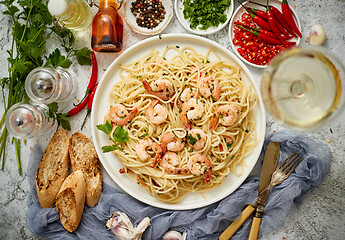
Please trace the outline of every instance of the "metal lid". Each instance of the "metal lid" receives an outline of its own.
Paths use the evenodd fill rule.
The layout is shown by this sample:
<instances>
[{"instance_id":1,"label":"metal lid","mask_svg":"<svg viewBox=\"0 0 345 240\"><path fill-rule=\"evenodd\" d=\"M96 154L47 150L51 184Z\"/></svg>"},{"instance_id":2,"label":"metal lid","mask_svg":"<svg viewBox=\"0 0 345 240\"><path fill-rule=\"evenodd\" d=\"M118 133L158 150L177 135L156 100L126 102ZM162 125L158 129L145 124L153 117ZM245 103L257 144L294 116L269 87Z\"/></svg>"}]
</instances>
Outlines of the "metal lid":
<instances>
[{"instance_id":1,"label":"metal lid","mask_svg":"<svg viewBox=\"0 0 345 240\"><path fill-rule=\"evenodd\" d=\"M65 0L50 0L48 3L48 10L52 16L60 17L66 12L67 12L69 5L68 7L68 2Z\"/></svg>"}]
</instances>

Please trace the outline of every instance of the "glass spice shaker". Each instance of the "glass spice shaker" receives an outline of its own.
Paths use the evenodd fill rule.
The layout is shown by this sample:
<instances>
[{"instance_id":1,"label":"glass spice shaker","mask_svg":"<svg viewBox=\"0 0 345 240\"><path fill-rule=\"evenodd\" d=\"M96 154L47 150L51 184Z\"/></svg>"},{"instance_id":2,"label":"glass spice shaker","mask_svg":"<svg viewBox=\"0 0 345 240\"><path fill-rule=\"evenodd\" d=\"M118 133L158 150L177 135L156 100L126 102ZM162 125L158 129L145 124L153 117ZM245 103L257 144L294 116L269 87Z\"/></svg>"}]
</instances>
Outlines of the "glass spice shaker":
<instances>
[{"instance_id":1,"label":"glass spice shaker","mask_svg":"<svg viewBox=\"0 0 345 240\"><path fill-rule=\"evenodd\" d=\"M91 45L93 50L99 52L118 52L122 50L123 34L123 22L120 16L117 11L122 5L122 0L118 9L117 8L116 0L100 0L99 5L99 9L97 13L94 17L92 23L92 34Z\"/></svg>"},{"instance_id":2,"label":"glass spice shaker","mask_svg":"<svg viewBox=\"0 0 345 240\"><path fill-rule=\"evenodd\" d=\"M17 103L11 107L8 111L6 115L5 122L7 129L11 135L17 138L31 138L40 134L47 133L56 128L57 123L48 117L48 109L47 105L39 104Z\"/></svg>"},{"instance_id":3,"label":"glass spice shaker","mask_svg":"<svg viewBox=\"0 0 345 240\"><path fill-rule=\"evenodd\" d=\"M63 27L65 27L71 30L82 31L88 28L91 24L92 20L92 16L91 9L87 2L83 0L50 0L48 3L48 10L52 16L56 17Z\"/></svg>"},{"instance_id":4,"label":"glass spice shaker","mask_svg":"<svg viewBox=\"0 0 345 240\"><path fill-rule=\"evenodd\" d=\"M32 70L28 75L26 79L25 86L26 92L29 97L33 102L42 103L47 105L54 102L63 102L71 99L75 92L74 76L71 72L61 68L52 69L48 68L39 67Z\"/></svg>"}]
</instances>

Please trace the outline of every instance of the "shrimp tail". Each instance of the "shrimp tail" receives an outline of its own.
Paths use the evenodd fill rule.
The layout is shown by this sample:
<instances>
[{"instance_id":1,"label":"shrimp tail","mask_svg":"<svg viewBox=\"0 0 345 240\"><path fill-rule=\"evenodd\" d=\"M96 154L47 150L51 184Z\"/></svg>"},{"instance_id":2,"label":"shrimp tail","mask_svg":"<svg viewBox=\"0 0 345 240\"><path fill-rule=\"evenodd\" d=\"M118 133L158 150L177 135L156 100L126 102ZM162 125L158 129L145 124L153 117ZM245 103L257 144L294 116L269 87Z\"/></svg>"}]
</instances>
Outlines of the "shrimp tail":
<instances>
[{"instance_id":1,"label":"shrimp tail","mask_svg":"<svg viewBox=\"0 0 345 240\"><path fill-rule=\"evenodd\" d=\"M124 126L131 122L133 119L137 114L138 113L138 109L136 108L134 108L129 114L126 118L124 118L117 122L117 125L120 126Z\"/></svg>"},{"instance_id":2,"label":"shrimp tail","mask_svg":"<svg viewBox=\"0 0 345 240\"><path fill-rule=\"evenodd\" d=\"M218 114L214 113L211 118L210 120L209 129L210 130L212 130L214 128L218 121Z\"/></svg>"},{"instance_id":3,"label":"shrimp tail","mask_svg":"<svg viewBox=\"0 0 345 240\"><path fill-rule=\"evenodd\" d=\"M155 143L152 145L152 149L155 153L156 154L154 159L153 161L152 168L155 168L156 167L158 163L161 159L163 155L162 147L157 143Z\"/></svg>"},{"instance_id":4,"label":"shrimp tail","mask_svg":"<svg viewBox=\"0 0 345 240\"><path fill-rule=\"evenodd\" d=\"M191 129L191 126L187 116L187 112L183 111L181 113L181 119L184 129L189 130Z\"/></svg>"},{"instance_id":5,"label":"shrimp tail","mask_svg":"<svg viewBox=\"0 0 345 240\"><path fill-rule=\"evenodd\" d=\"M169 99L169 96L168 96L162 92L154 91L152 89L148 82L145 80L141 83L143 83L143 86L147 93L155 96L165 101Z\"/></svg>"}]
</instances>

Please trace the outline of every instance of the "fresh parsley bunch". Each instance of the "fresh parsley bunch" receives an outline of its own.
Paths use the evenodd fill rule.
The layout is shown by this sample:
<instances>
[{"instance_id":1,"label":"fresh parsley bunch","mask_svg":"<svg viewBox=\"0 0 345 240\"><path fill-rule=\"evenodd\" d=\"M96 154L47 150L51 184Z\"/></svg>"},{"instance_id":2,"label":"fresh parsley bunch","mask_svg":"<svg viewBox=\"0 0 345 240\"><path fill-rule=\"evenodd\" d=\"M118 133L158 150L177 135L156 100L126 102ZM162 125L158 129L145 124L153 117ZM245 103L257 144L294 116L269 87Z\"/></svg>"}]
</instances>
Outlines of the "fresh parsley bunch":
<instances>
[{"instance_id":1,"label":"fresh parsley bunch","mask_svg":"<svg viewBox=\"0 0 345 240\"><path fill-rule=\"evenodd\" d=\"M183 0L184 11L183 9L184 18L190 22L190 28L195 29L200 25L199 29L204 30L208 29L209 27L213 26L217 27L220 23L224 23L228 17L225 13L226 9L230 6L230 0Z\"/></svg>"},{"instance_id":2,"label":"fresh parsley bunch","mask_svg":"<svg viewBox=\"0 0 345 240\"><path fill-rule=\"evenodd\" d=\"M4 169L6 144L8 132L4 124L6 113L10 107L19 102L28 102L29 99L25 91L25 83L26 77L30 71L37 67L41 66L54 68L59 67L68 68L72 64L71 57L76 57L79 64L84 65L91 65L91 51L85 47L79 50L72 48L75 40L72 32L66 29L60 31L56 30L53 24L53 18L48 11L46 4L39 0L1 0L0 4L7 9L2 13L10 17L13 25L12 30L12 40L10 49L7 51L8 55L8 76L1 79L0 84L5 111L0 121L0 128L1 132L0 139L0 160L2 157L2 169ZM69 122L65 114L59 114L57 104L53 104L50 108L49 116L54 118L63 128L70 129ZM47 40L54 35L60 39L61 46L52 51L47 47ZM20 152L20 140L13 138L12 142L15 144L19 173L21 175ZM63 55L60 49L64 51Z\"/></svg>"}]
</instances>

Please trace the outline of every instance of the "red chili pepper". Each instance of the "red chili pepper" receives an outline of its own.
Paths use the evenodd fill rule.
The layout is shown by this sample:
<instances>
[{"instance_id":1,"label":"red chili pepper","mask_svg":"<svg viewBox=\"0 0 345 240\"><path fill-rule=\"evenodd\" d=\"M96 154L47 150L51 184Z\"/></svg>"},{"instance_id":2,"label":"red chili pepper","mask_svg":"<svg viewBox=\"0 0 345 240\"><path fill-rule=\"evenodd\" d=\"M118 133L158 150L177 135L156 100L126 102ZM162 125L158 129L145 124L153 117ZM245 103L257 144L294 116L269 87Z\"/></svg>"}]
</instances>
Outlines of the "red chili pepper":
<instances>
[{"instance_id":1,"label":"red chili pepper","mask_svg":"<svg viewBox=\"0 0 345 240\"><path fill-rule=\"evenodd\" d=\"M275 39L278 39L279 40L273 32L268 31L261 28L254 28L246 26L241 24L235 23L235 25L239 25L252 30L263 34ZM286 40L290 39L292 37L282 36L283 39Z\"/></svg>"},{"instance_id":2,"label":"red chili pepper","mask_svg":"<svg viewBox=\"0 0 345 240\"><path fill-rule=\"evenodd\" d=\"M287 30L282 26L278 20L275 20L277 27L281 33L282 33L286 36L288 37L291 36Z\"/></svg>"},{"instance_id":3,"label":"red chili pepper","mask_svg":"<svg viewBox=\"0 0 345 240\"><path fill-rule=\"evenodd\" d=\"M266 30L270 30L271 32L271 28L269 24L262 18L258 16L252 12L245 6L241 3L242 6L246 9L248 13L256 24L262 28Z\"/></svg>"},{"instance_id":4,"label":"red chili pepper","mask_svg":"<svg viewBox=\"0 0 345 240\"><path fill-rule=\"evenodd\" d=\"M285 20L291 29L292 29L301 39L302 35L301 33L297 27L292 15L292 12L287 2L287 0L283 0L282 3L282 8L283 16Z\"/></svg>"},{"instance_id":5,"label":"red chili pepper","mask_svg":"<svg viewBox=\"0 0 345 240\"><path fill-rule=\"evenodd\" d=\"M98 82L94 87L91 92L88 96L88 100L87 113L81 127L81 131L82 130L84 126L87 119L87 118L91 112L94 96L98 85Z\"/></svg>"},{"instance_id":6,"label":"red chili pepper","mask_svg":"<svg viewBox=\"0 0 345 240\"><path fill-rule=\"evenodd\" d=\"M287 32L295 37L297 37L297 35L291 30L289 26L286 22L282 13L275 7L271 5L268 5L270 8L273 14L277 21L276 20L278 28L282 31L279 26L282 26L285 30L286 28ZM263 7L267 7L265 5L258 3L250 1L249 2ZM284 31L283 33L287 36L288 36Z\"/></svg>"},{"instance_id":7,"label":"red chili pepper","mask_svg":"<svg viewBox=\"0 0 345 240\"><path fill-rule=\"evenodd\" d=\"M67 113L69 117L73 116L80 112L87 104L88 103L89 95L87 95L85 99L80 103L72 109Z\"/></svg>"},{"instance_id":8,"label":"red chili pepper","mask_svg":"<svg viewBox=\"0 0 345 240\"><path fill-rule=\"evenodd\" d=\"M81 102L85 99L87 95L89 95L92 90L94 87L97 81L98 77L98 66L96 57L94 51L92 51L92 71L89 83L86 90L85 94L81 101ZM77 104L78 105L81 103Z\"/></svg>"},{"instance_id":9,"label":"red chili pepper","mask_svg":"<svg viewBox=\"0 0 345 240\"><path fill-rule=\"evenodd\" d=\"M253 34L263 41L267 43L273 44L277 45L275 44L281 44L280 40L273 38L270 37L266 35L259 32L256 32L241 26L237 26ZM296 43L292 42L288 42L284 41L285 44L288 45L292 45Z\"/></svg>"},{"instance_id":10,"label":"red chili pepper","mask_svg":"<svg viewBox=\"0 0 345 240\"><path fill-rule=\"evenodd\" d=\"M273 32L285 47L287 46L281 36L281 34L277 27L275 18L274 18L273 14L270 9L268 5L267 7L267 11L266 12L268 19L269 24Z\"/></svg>"},{"instance_id":11,"label":"red chili pepper","mask_svg":"<svg viewBox=\"0 0 345 240\"><path fill-rule=\"evenodd\" d=\"M254 14L264 19L265 20L267 20L267 17L266 12L265 12L261 10L248 7L246 8ZM242 6L244 7L243 4Z\"/></svg>"}]
</instances>

